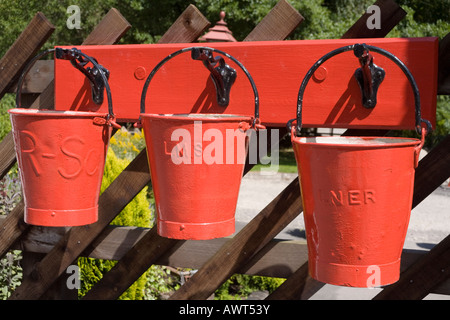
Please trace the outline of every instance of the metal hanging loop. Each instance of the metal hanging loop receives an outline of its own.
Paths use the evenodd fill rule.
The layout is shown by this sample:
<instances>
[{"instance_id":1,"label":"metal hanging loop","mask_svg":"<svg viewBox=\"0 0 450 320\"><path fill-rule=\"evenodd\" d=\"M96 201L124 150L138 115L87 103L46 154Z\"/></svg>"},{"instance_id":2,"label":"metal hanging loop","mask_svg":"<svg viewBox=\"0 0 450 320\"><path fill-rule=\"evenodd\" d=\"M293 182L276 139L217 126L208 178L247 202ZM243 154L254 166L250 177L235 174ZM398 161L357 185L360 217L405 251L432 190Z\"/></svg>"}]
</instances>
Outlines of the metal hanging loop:
<instances>
[{"instance_id":1,"label":"metal hanging loop","mask_svg":"<svg viewBox=\"0 0 450 320\"><path fill-rule=\"evenodd\" d=\"M297 117L288 121L287 126L288 130L299 137L302 125L302 108L304 91L310 79L319 66L329 59L341 53L353 50L356 56L359 57L360 53L369 50L380 54L388 58L392 61L403 71L410 83L414 94L415 104L415 129L418 134L422 136L422 123L424 123L426 127L426 135L432 131L432 126L429 120L421 118L420 96L417 84L414 78L409 70L401 60L391 53L378 47L364 44L355 44L353 45L345 46L334 50L321 57L307 72L302 82L298 93L297 106ZM291 131L294 120L296 123L296 129Z\"/></svg>"},{"instance_id":2,"label":"metal hanging loop","mask_svg":"<svg viewBox=\"0 0 450 320\"><path fill-rule=\"evenodd\" d=\"M145 113L145 104L146 96L149 85L155 74L166 62L178 55L190 51L193 60L202 60L205 66L209 69L218 94L218 103L224 105L225 103L224 99L227 95L226 91L228 87L228 94L235 77L235 70L226 66L222 57L213 58L211 53L215 52L223 55L230 59L238 65L246 75L251 85L254 94L255 110L254 109L255 116L252 122L252 128L265 128L260 124L259 113L259 95L253 79L247 69L237 59L225 52L220 50L208 47L187 47L172 53L159 62L150 73L145 82L141 96L140 113ZM225 73L225 77L221 76ZM215 67L217 63L219 66Z\"/></svg>"}]
</instances>

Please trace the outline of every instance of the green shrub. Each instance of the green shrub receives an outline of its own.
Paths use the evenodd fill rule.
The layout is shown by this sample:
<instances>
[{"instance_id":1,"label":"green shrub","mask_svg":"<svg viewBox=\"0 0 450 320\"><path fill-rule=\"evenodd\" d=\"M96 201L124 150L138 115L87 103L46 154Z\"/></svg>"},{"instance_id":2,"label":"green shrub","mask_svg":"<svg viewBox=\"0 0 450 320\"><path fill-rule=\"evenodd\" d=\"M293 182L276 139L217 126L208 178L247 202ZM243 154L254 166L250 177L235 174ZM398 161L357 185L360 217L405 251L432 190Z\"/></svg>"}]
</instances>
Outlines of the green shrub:
<instances>
[{"instance_id":1,"label":"green shrub","mask_svg":"<svg viewBox=\"0 0 450 320\"><path fill-rule=\"evenodd\" d=\"M15 96L12 94L6 94L0 101L0 141L2 141L5 136L11 131L11 126L9 114L6 111L14 107Z\"/></svg>"},{"instance_id":2,"label":"green shrub","mask_svg":"<svg viewBox=\"0 0 450 320\"><path fill-rule=\"evenodd\" d=\"M276 290L286 279L280 278L267 277L259 276L254 276L239 274L235 274L223 284L215 291L215 300L238 300L246 298L251 293L255 291L265 290L269 292L269 294Z\"/></svg>"},{"instance_id":3,"label":"green shrub","mask_svg":"<svg viewBox=\"0 0 450 320\"><path fill-rule=\"evenodd\" d=\"M20 265L22 251L18 250L12 250L5 254L4 258L0 259L0 300L4 300L8 299L14 290L21 284L23 273L22 268Z\"/></svg>"}]
</instances>

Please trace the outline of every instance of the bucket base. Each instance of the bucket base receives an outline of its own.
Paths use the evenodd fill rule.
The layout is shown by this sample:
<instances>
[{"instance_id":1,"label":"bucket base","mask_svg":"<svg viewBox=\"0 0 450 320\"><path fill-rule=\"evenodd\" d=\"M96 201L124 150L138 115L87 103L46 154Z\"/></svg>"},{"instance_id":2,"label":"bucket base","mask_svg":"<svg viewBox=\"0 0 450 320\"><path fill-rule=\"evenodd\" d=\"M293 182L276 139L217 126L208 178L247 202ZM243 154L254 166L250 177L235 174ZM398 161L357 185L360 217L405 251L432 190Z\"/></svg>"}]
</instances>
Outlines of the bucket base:
<instances>
[{"instance_id":1,"label":"bucket base","mask_svg":"<svg viewBox=\"0 0 450 320\"><path fill-rule=\"evenodd\" d=\"M163 237L175 239L190 240L206 240L224 237L232 235L235 231L235 219L234 218L227 220L218 222L206 223L184 223L158 220L158 234Z\"/></svg>"},{"instance_id":2,"label":"bucket base","mask_svg":"<svg viewBox=\"0 0 450 320\"><path fill-rule=\"evenodd\" d=\"M33 225L44 226L56 227L77 226L85 225L95 223L98 219L98 206L93 207L85 209L69 210L48 210L29 208L25 208L25 212L24 221L29 224Z\"/></svg>"},{"instance_id":3,"label":"bucket base","mask_svg":"<svg viewBox=\"0 0 450 320\"><path fill-rule=\"evenodd\" d=\"M360 287L365 288L382 286L394 283L399 280L400 263L400 259L392 263L377 265L349 265L329 263L322 263L309 260L309 271L312 278L319 281L330 284L335 285L353 287Z\"/></svg>"}]
</instances>

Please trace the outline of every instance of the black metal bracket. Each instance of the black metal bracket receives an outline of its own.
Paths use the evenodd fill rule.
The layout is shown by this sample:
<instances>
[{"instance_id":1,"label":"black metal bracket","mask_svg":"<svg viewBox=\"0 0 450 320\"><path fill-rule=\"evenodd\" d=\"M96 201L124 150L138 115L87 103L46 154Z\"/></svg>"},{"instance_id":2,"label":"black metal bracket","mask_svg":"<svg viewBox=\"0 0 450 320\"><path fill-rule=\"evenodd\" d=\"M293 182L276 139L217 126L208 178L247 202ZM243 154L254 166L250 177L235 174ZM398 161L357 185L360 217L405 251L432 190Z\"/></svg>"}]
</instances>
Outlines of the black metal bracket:
<instances>
[{"instance_id":1,"label":"black metal bracket","mask_svg":"<svg viewBox=\"0 0 450 320\"><path fill-rule=\"evenodd\" d=\"M361 90L362 98L362 103L365 108L371 109L375 107L377 103L377 92L380 85L384 79L385 75L384 69L378 66L373 63L373 57L365 44L355 44L354 49L354 54L359 60L361 67L356 70L354 74L357 81Z\"/></svg>"},{"instance_id":2,"label":"black metal bracket","mask_svg":"<svg viewBox=\"0 0 450 320\"><path fill-rule=\"evenodd\" d=\"M69 60L73 66L82 72L88 79L90 83L92 92L92 98L94 102L98 105L102 105L104 98L104 94L103 94L105 85L101 73L103 73L108 80L110 72L106 68L99 64L95 58L91 58L98 64L98 68L94 66L93 68L89 67L84 67L90 62L81 55L79 50L75 48L69 49L55 48L55 57L58 59Z\"/></svg>"},{"instance_id":3,"label":"black metal bracket","mask_svg":"<svg viewBox=\"0 0 450 320\"><path fill-rule=\"evenodd\" d=\"M224 58L220 56L214 57L212 50L201 48L194 48L191 52L192 59L197 60L201 60L207 69L210 71L211 75L210 76L215 86L217 94L217 101L220 106L227 107L229 103L229 97L232 85L233 85L236 79L237 74L235 69L226 64Z\"/></svg>"}]
</instances>

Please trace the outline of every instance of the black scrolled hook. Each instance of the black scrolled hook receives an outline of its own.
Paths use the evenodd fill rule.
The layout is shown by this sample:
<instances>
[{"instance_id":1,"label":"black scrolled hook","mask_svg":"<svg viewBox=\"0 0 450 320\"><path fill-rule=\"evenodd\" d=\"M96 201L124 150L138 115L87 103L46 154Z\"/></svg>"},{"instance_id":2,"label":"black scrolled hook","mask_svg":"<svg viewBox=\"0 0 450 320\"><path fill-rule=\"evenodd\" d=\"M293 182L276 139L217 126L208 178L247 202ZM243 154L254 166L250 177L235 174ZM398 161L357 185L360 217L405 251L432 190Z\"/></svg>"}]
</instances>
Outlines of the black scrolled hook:
<instances>
[{"instance_id":1,"label":"black scrolled hook","mask_svg":"<svg viewBox=\"0 0 450 320\"><path fill-rule=\"evenodd\" d=\"M181 54L189 51L193 51L193 58L196 59L196 55L204 54L209 58L205 59L197 59L200 60L204 60L205 66L207 66L206 63L210 64L214 66L214 61L210 60L209 52L215 52L221 54L225 56L237 64L247 77L251 85L254 94L255 108L255 117L252 124L253 129L254 127L259 124L259 95L256 86L252 77L248 71L242 63L235 58L229 54L223 51L214 48L206 47L199 47L190 47L181 49L170 54L160 61L152 70L147 78L142 91L140 106L140 112L141 114L145 113L145 102L148 88L151 81L156 73L166 62L175 57ZM220 58L216 58L216 63L223 63ZM211 61L207 61L205 64L206 59Z\"/></svg>"},{"instance_id":2,"label":"black scrolled hook","mask_svg":"<svg viewBox=\"0 0 450 320\"><path fill-rule=\"evenodd\" d=\"M98 75L100 76L105 87L108 103L108 110L109 118L115 118L113 111L111 92L108 80L109 71L99 64L96 59L85 54L76 48L68 49L56 48L56 58L71 61L72 65L83 73L88 78L92 85L96 86L95 76ZM79 65L84 66L87 62L81 58L84 58L91 62L94 67L92 70L96 70L95 75L87 70L87 71ZM76 62L79 61L80 63ZM94 90L94 88L91 89Z\"/></svg>"},{"instance_id":3,"label":"black scrolled hook","mask_svg":"<svg viewBox=\"0 0 450 320\"><path fill-rule=\"evenodd\" d=\"M214 57L213 52L209 50L205 50L197 48L191 51L191 55L192 59L202 61L205 67L209 70L211 74L210 76L215 86L217 95L217 99L218 105L223 107L227 107L229 103L229 97L232 85L234 84L237 74L235 69L226 64L224 59L221 55Z\"/></svg>"},{"instance_id":4,"label":"black scrolled hook","mask_svg":"<svg viewBox=\"0 0 450 320\"><path fill-rule=\"evenodd\" d=\"M107 95L108 105L108 119L114 118L113 108L112 101L111 92L108 81L106 74L105 76L104 68L98 64L97 60L85 54L79 50L75 48L69 49L57 48L46 50L40 53L30 60L24 69L18 81L17 89L16 94L16 107L21 109L21 99L22 87L23 81L26 75L37 60L48 54L55 52L55 56L57 59L68 60L72 62L72 65L74 65L73 61L78 60L82 57L88 60L98 71L104 83Z\"/></svg>"},{"instance_id":5,"label":"black scrolled hook","mask_svg":"<svg viewBox=\"0 0 450 320\"><path fill-rule=\"evenodd\" d=\"M334 50L324 55L309 69L302 82L298 93L297 106L297 117L288 121L287 126L290 133L291 131L293 122L296 121L296 129L295 134L300 135L302 123L302 108L304 91L310 79L319 66L329 59L341 53L353 50L357 58L365 50L370 50L380 54L388 58L392 61L403 71L411 85L414 94L415 104L415 126L416 132L420 135L423 122L426 126L426 135L432 131L432 126L429 120L421 118L420 95L417 84L412 74L403 62L391 53L381 48L369 45L356 43L358 44L345 46Z\"/></svg>"}]
</instances>

